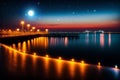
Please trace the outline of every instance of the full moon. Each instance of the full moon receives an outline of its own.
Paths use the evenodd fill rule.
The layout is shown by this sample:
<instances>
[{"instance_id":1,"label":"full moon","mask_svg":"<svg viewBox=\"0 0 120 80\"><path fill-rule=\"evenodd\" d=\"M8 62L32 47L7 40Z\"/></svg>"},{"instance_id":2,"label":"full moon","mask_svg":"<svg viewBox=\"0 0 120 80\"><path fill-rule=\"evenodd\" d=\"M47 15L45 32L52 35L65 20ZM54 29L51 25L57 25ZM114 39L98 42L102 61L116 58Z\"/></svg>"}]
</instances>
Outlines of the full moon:
<instances>
[{"instance_id":1,"label":"full moon","mask_svg":"<svg viewBox=\"0 0 120 80\"><path fill-rule=\"evenodd\" d=\"M28 13L29 16L33 16L34 15L34 11L33 10L29 10Z\"/></svg>"}]
</instances>

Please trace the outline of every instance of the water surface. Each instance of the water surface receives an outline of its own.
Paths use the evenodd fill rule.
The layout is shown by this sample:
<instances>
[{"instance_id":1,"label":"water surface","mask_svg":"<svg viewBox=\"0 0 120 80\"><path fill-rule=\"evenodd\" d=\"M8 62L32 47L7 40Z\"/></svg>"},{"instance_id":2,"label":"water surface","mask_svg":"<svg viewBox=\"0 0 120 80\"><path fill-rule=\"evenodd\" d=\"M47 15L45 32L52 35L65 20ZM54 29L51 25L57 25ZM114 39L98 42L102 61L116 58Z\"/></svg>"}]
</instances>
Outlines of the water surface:
<instances>
[{"instance_id":1,"label":"water surface","mask_svg":"<svg viewBox=\"0 0 120 80\"><path fill-rule=\"evenodd\" d=\"M110 34L81 34L77 37L40 37L25 41L16 43L12 43L8 45L1 44L0 51L0 59L1 67L0 67L2 75L7 76L11 78L20 78L24 77L29 78L39 78L44 80L47 79L67 80L71 79L76 80L119 80L120 78L119 70L114 69L113 67L118 64L118 68L120 64L119 60L120 56L119 52L120 46L120 34L112 34L108 33ZM100 63L101 61L101 67L97 65L99 61ZM74 58L74 63L70 60ZM83 59L85 63L80 63ZM62 59L59 58L61 57Z\"/></svg>"}]
</instances>

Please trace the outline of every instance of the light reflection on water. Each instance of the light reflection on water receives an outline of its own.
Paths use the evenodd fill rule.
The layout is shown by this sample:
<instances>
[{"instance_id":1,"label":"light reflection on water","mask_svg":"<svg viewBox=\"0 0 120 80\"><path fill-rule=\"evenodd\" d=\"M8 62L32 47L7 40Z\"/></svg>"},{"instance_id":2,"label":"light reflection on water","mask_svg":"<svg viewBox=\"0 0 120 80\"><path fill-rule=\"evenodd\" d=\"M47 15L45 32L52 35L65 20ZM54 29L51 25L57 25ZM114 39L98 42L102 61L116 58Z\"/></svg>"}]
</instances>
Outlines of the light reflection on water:
<instances>
[{"instance_id":1,"label":"light reflection on water","mask_svg":"<svg viewBox=\"0 0 120 80\"><path fill-rule=\"evenodd\" d=\"M40 75L45 78L52 78L50 77L57 79L55 78L60 79L62 78L63 79L67 78L65 79L77 79L75 78L81 79L83 80L87 78L87 77L90 78L92 72L92 75L97 75L98 77L98 73L101 69L96 66L96 68L94 67L91 66L93 65L77 62L78 63L71 61L66 61L58 59L53 59L49 57L43 56L37 56L36 53L31 54L31 55L26 53L20 52L17 50L16 51L16 47L13 43L13 47L12 48L5 45L3 45L7 53L5 53L6 57L7 57L6 59L6 63L5 63L7 67L11 74L12 71L12 75L14 73L16 75L28 75L28 74L32 76ZM116 70L108 68L109 69L108 74L110 74L109 71L113 70L115 72L113 76L116 78L117 78L119 74L118 75L118 70L116 73ZM89 72L89 69L92 69L92 71L90 70ZM96 72L97 69L98 72Z\"/></svg>"},{"instance_id":2,"label":"light reflection on water","mask_svg":"<svg viewBox=\"0 0 120 80\"><path fill-rule=\"evenodd\" d=\"M68 37L60 37L62 38L58 37L60 38L56 37L49 37L51 38L47 37L40 37L29 40L22 42L17 42L19 43L15 45L17 45L16 49L17 47L17 50L24 52L30 52L28 53L33 52L40 52L44 51L44 52L48 49L52 49L50 48L55 47L55 49L58 48L62 47L63 48L67 47L68 48L71 50L72 47L68 45L72 45L76 47L76 48L81 47L82 49L82 46L80 45L82 45L87 48L88 45L90 47L107 48L103 46L107 46L111 47L112 42L111 37L112 37L110 33L108 34L104 34L102 33L98 34L96 33L92 34L86 33L88 34L80 34L80 40L78 37L78 40L75 40L71 38L71 39ZM81 51L79 50L79 49L75 51L77 52ZM65 50L66 49L62 50L65 51ZM53 52L54 54L54 49ZM50 52L52 52L51 50ZM49 51L48 52L49 54Z\"/></svg>"},{"instance_id":3,"label":"light reflection on water","mask_svg":"<svg viewBox=\"0 0 120 80\"><path fill-rule=\"evenodd\" d=\"M26 42L24 41L22 44L22 52L24 52L24 54L27 50Z\"/></svg>"},{"instance_id":4,"label":"light reflection on water","mask_svg":"<svg viewBox=\"0 0 120 80\"><path fill-rule=\"evenodd\" d=\"M109 32L108 39L108 43L110 47L111 45L111 34Z\"/></svg>"},{"instance_id":5,"label":"light reflection on water","mask_svg":"<svg viewBox=\"0 0 120 80\"><path fill-rule=\"evenodd\" d=\"M90 43L89 42L89 33L87 33L85 37L86 44Z\"/></svg>"},{"instance_id":6,"label":"light reflection on water","mask_svg":"<svg viewBox=\"0 0 120 80\"><path fill-rule=\"evenodd\" d=\"M44 65L46 76L48 76L49 70L49 64L50 66L49 62L49 58L45 57L47 58L44 58L44 63L45 67Z\"/></svg>"},{"instance_id":7,"label":"light reflection on water","mask_svg":"<svg viewBox=\"0 0 120 80\"><path fill-rule=\"evenodd\" d=\"M69 37L59 38L55 37L51 37L49 40L49 43L47 43L51 46L54 46L62 44L65 46L67 46L69 41L68 38Z\"/></svg>"},{"instance_id":8,"label":"light reflection on water","mask_svg":"<svg viewBox=\"0 0 120 80\"><path fill-rule=\"evenodd\" d=\"M60 59L56 60L56 64L55 62L56 68L57 76L60 77L61 77L63 68L63 64L62 60L58 60Z\"/></svg>"},{"instance_id":9,"label":"light reflection on water","mask_svg":"<svg viewBox=\"0 0 120 80\"><path fill-rule=\"evenodd\" d=\"M74 62L72 62L69 64L70 68L69 66L70 70L69 68L70 74L70 76L73 78L75 75L75 66Z\"/></svg>"},{"instance_id":10,"label":"light reflection on water","mask_svg":"<svg viewBox=\"0 0 120 80\"><path fill-rule=\"evenodd\" d=\"M90 77L94 75L96 76L100 76L104 77L100 80L104 80L103 79L105 76L100 75L105 72L104 71L102 68L102 66L96 66L96 68L95 68L91 65L84 64L68 61L66 61L58 59L52 59L49 57L45 56L47 52L48 56L49 54L51 51L46 50L52 47L53 50L52 50L54 54L58 54L53 51L60 47L61 46L66 49L62 50L66 52L67 48L70 50L74 49L72 48L76 49L76 53L83 49L80 49L82 44L86 47L85 43L86 44L91 46L96 45L101 48L106 48L106 46L109 46L109 48L113 46L113 40L114 42L114 43L118 41L114 41L112 38L112 36L109 32L109 34L90 34L80 35L80 39L76 39L67 37L60 37L62 38L53 37L47 38L49 37L42 37L36 38L22 42L18 42L17 44L13 44L8 47L4 46L5 50L4 49L5 57L7 57L5 61L5 65L6 65L9 72L16 75L26 75L37 76L41 76L44 78L64 79L76 79L76 78L84 80L84 79L86 80L86 78L90 78L92 79L94 77ZM112 80L114 80L114 78L118 79L119 75L118 70L116 73L116 71L110 68L110 69L106 75L108 74L108 76L111 75L110 71L113 70L114 73L113 78ZM45 50L43 53L44 54L39 54L40 51L42 51ZM68 58L71 53L71 51L70 51L66 54L68 54ZM62 55L67 53L63 53L58 55L57 56L57 57ZM79 57L83 53L78 53ZM74 55L75 53L71 54ZM73 47L71 47L72 44ZM78 49L75 48L79 48L78 47L80 48ZM94 58L93 60L95 60ZM41 55L43 56L40 56ZM92 75L91 74L92 72ZM111 78L110 79L108 78L110 80Z\"/></svg>"},{"instance_id":11,"label":"light reflection on water","mask_svg":"<svg viewBox=\"0 0 120 80\"><path fill-rule=\"evenodd\" d=\"M88 44L92 45L98 43L96 44L100 43L100 46L103 47L105 46L105 41L109 43L106 45L111 46L111 33L106 34L102 33L99 34L95 33L94 34L86 33L85 36L85 44ZM107 40L108 38L108 42ZM91 38L91 36L92 36L92 37ZM107 36L108 36L108 37L107 38ZM91 44L91 43L92 43L93 44ZM98 46L98 45L97 44L97 46Z\"/></svg>"},{"instance_id":12,"label":"light reflection on water","mask_svg":"<svg viewBox=\"0 0 120 80\"><path fill-rule=\"evenodd\" d=\"M102 32L100 35L100 43L101 47L104 47L104 34Z\"/></svg>"}]
</instances>

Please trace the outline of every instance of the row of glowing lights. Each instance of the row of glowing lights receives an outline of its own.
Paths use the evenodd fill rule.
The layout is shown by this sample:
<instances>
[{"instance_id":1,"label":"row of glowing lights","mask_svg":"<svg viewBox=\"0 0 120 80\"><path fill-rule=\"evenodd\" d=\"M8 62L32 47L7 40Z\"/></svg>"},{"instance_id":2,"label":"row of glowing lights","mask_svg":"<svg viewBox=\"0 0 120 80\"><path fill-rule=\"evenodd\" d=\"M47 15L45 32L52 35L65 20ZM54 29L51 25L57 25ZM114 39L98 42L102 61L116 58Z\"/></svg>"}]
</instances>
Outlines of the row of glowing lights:
<instances>
[{"instance_id":1,"label":"row of glowing lights","mask_svg":"<svg viewBox=\"0 0 120 80\"><path fill-rule=\"evenodd\" d=\"M6 46L6 45L2 44L2 46L3 46L9 49L15 50L14 51L19 52L20 54L23 54L24 52L21 52L13 48ZM45 58L47 58L47 59L55 59L56 60L55 58L51 58L51 57L49 57L49 55L47 54L45 55ZM68 61L68 60L64 60L64 59L62 59L62 57L59 56L57 60L61 60L61 61ZM74 58L71 59L70 62L73 62L73 63L79 63L79 62L76 62ZM33 53L33 55L29 55L34 57L39 57L39 56L37 56L37 54L36 53ZM102 66L101 66L101 62L98 62L98 66L100 69ZM118 66L116 65L114 67L115 70L119 70ZM83 65L85 64L85 61L83 60L80 63ZM25 54L28 55L28 54ZM0 44L1 45L1 44ZM41 56L42 57L42 56ZM43 57L44 57L44 56Z\"/></svg>"},{"instance_id":2,"label":"row of glowing lights","mask_svg":"<svg viewBox=\"0 0 120 80\"><path fill-rule=\"evenodd\" d=\"M37 28L33 26L33 27L30 29L30 25L31 26L32 25L28 24L26 25L28 30L29 30L29 29L31 30L29 31L33 31ZM25 23L26 22L22 20L20 23L22 27L23 29L25 24ZM18 29L17 27L16 31L20 31L19 27ZM37 29L37 32L41 31L39 30L41 29ZM45 29L46 32L48 32L48 29Z\"/></svg>"},{"instance_id":3,"label":"row of glowing lights","mask_svg":"<svg viewBox=\"0 0 120 80\"><path fill-rule=\"evenodd\" d=\"M118 66L116 64L114 67L115 70L119 70ZM98 62L98 67L102 67L100 62ZM85 64L85 61L83 60L79 63L84 64ZM59 60L63 60L62 57L59 56L58 58ZM75 62L75 59L73 58L69 61ZM48 54L45 55L46 58L50 58ZM36 56L36 53L33 53L33 56Z\"/></svg>"}]
</instances>

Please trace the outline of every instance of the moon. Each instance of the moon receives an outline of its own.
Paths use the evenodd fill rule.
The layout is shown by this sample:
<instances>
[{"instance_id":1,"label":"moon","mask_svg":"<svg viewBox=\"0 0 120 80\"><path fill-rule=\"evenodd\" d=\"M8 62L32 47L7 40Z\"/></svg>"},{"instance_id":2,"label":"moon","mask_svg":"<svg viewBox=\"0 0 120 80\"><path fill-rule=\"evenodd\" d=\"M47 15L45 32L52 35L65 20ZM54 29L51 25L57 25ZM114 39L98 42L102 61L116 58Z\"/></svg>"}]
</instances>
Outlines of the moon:
<instances>
[{"instance_id":1,"label":"moon","mask_svg":"<svg viewBox=\"0 0 120 80\"><path fill-rule=\"evenodd\" d=\"M34 16L34 11L33 10L29 10L28 13L29 16Z\"/></svg>"}]
</instances>

